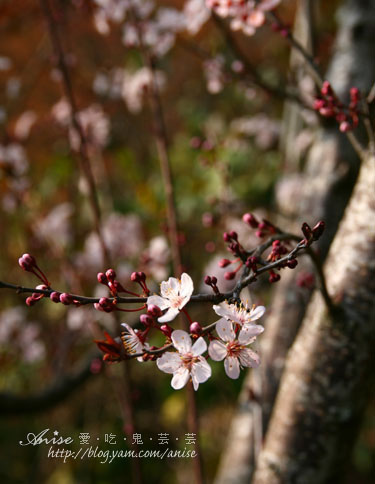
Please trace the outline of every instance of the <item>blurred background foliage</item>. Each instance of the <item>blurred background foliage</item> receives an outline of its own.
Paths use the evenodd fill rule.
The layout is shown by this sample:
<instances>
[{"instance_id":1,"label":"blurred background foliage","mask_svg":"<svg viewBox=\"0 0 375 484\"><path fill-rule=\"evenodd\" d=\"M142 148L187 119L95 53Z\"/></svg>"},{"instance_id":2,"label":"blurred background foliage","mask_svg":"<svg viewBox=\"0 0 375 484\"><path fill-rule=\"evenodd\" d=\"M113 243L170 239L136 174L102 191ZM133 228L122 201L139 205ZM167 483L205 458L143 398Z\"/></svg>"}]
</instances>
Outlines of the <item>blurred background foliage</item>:
<instances>
[{"instance_id":1,"label":"blurred background foliage","mask_svg":"<svg viewBox=\"0 0 375 484\"><path fill-rule=\"evenodd\" d=\"M80 175L78 156L63 117L63 107L55 108L62 98L59 72L53 67L55 61L41 8L37 0L0 0L0 229L2 244L0 263L1 279L28 286L35 283L31 275L21 271L16 261L23 252L33 253L55 288L85 295L103 294L103 287L97 286L96 273L105 268L93 227L93 221L85 184ZM183 264L198 290L205 275L217 272L220 286L225 283L214 259L224 251L221 235L224 229L238 229L242 212L254 210L267 217L274 211L274 187L285 165L278 148L284 102L241 80L213 79L214 87L207 90L204 65L194 51L197 46L230 68L236 59L217 25L210 19L195 36L178 34L173 48L156 59L156 67L163 75L162 100L169 141L169 151L174 180ZM115 76L122 70L132 72L143 67L140 53L122 42L122 24L113 22L107 35L100 35L93 19L98 4L89 0L54 0L56 17L62 36L79 110L93 109L87 114L92 164L102 209L105 237L121 282L132 291L136 288L128 279L133 270L145 270L153 290L171 271L166 229L164 191L155 145L152 117L142 88L125 96ZM132 462L128 459L116 459L110 464L101 464L95 459L61 461L47 458L46 446L22 447L17 444L30 432L37 434L46 427L76 439L70 449L79 450L78 433L89 432L92 444L99 436L101 449L112 448L103 442L104 434L117 434L117 442L123 439L124 422L117 387L123 385L124 365L113 365L94 375L61 403L43 412L0 418L0 481L9 484L44 482L50 484L131 482ZM94 346L93 338L100 338L104 329L116 335L120 330L112 315L98 312L91 308L68 308L45 301L27 309L22 296L2 290L0 313L0 390L25 395L39 392L80 366ZM142 434L145 448L157 449L157 433L168 432L175 448L183 447L186 409L185 391L172 391L169 376L160 373L154 363L130 363L128 371L131 375L131 397L135 410L136 431ZM222 364L213 364L213 377L197 391L204 468L209 482L213 478L241 382L226 379ZM289 52L285 44L265 26L250 38L237 33L235 38L257 71L275 86L284 84L288 74ZM190 459L142 459L141 466L147 483L189 483ZM352 475L347 482L370 482L375 434L374 411L370 409L364 430L355 451ZM335 2L321 2L316 30L318 58L324 66L328 61L335 31ZM207 307L193 307L192 318L206 324L215 319ZM296 2L284 1L279 11L292 24ZM253 302L267 301L269 295L261 282L254 289ZM183 8L182 0L158 1L156 7ZM119 318L135 325L139 314Z\"/></svg>"}]
</instances>

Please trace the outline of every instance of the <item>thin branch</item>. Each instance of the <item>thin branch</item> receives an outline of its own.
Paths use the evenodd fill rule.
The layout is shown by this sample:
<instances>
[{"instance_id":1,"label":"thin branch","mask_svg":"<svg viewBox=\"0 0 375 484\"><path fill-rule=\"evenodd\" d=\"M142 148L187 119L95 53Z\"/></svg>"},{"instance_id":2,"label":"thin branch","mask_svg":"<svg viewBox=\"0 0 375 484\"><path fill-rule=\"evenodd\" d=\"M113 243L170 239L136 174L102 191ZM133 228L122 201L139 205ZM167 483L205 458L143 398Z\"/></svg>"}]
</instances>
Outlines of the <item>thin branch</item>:
<instances>
[{"instance_id":1,"label":"thin branch","mask_svg":"<svg viewBox=\"0 0 375 484\"><path fill-rule=\"evenodd\" d=\"M94 217L94 226L100 242L104 258L107 264L110 265L110 257L104 239L101 228L101 212L94 178L91 166L88 143L82 126L79 119L76 99L74 93L72 82L66 60L65 54L63 49L58 26L53 14L50 4L50 0L39 0L47 22L51 41L57 60L57 64L62 76L62 85L65 95L70 106L71 120L71 124L77 133L80 139L79 150L81 170L86 180L88 186L90 203Z\"/></svg>"}]
</instances>

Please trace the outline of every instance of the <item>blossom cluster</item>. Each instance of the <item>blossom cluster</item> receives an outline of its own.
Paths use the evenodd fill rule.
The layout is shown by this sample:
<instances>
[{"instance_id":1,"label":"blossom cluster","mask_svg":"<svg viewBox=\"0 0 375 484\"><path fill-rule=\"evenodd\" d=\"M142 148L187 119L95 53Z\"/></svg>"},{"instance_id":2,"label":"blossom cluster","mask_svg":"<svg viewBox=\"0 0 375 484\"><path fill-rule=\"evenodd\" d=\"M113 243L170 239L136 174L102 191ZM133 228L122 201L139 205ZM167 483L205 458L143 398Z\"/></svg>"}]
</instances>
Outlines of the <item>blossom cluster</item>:
<instances>
[{"instance_id":1,"label":"blossom cluster","mask_svg":"<svg viewBox=\"0 0 375 484\"><path fill-rule=\"evenodd\" d=\"M218 15L225 18L231 18L231 25L232 30L240 30L246 35L252 36L256 31L256 29L263 25L265 21L265 12L269 11L276 7L280 2L282 0L262 0L258 1L252 0L206 0L207 6L213 10Z\"/></svg>"}]
</instances>

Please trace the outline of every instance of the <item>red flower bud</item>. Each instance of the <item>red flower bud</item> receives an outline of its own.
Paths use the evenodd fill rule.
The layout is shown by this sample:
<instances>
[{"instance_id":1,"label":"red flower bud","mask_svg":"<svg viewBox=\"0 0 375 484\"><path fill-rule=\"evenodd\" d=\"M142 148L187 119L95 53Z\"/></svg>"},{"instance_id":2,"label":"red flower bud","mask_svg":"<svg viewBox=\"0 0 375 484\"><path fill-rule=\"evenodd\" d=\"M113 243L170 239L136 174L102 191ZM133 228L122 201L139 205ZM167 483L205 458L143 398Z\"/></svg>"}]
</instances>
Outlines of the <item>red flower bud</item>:
<instances>
[{"instance_id":1,"label":"red flower bud","mask_svg":"<svg viewBox=\"0 0 375 484\"><path fill-rule=\"evenodd\" d=\"M207 275L206 277L205 275L204 282L205 284L211 286L212 280L211 282L211 277Z\"/></svg>"},{"instance_id":2,"label":"red flower bud","mask_svg":"<svg viewBox=\"0 0 375 484\"><path fill-rule=\"evenodd\" d=\"M214 287L217 283L217 279L214 275L213 277L212 275L211 280L212 285L214 285Z\"/></svg>"},{"instance_id":3,"label":"red flower bud","mask_svg":"<svg viewBox=\"0 0 375 484\"><path fill-rule=\"evenodd\" d=\"M298 263L297 259L291 259L287 261L287 265L290 269L294 269L296 267Z\"/></svg>"},{"instance_id":4,"label":"red flower bud","mask_svg":"<svg viewBox=\"0 0 375 484\"><path fill-rule=\"evenodd\" d=\"M197 322L193 322L190 326L190 333L193 334L200 334L200 333L202 330L202 326Z\"/></svg>"},{"instance_id":5,"label":"red flower bud","mask_svg":"<svg viewBox=\"0 0 375 484\"><path fill-rule=\"evenodd\" d=\"M270 271L269 281L270 283L274 283L280 280L280 275L275 273L272 271Z\"/></svg>"},{"instance_id":6,"label":"red flower bud","mask_svg":"<svg viewBox=\"0 0 375 484\"><path fill-rule=\"evenodd\" d=\"M147 311L149 315L156 318L161 316L162 314L162 312L160 308L156 305L155 305L152 304L147 306Z\"/></svg>"},{"instance_id":7,"label":"red flower bud","mask_svg":"<svg viewBox=\"0 0 375 484\"><path fill-rule=\"evenodd\" d=\"M140 317L140 322L146 326L151 326L153 323L153 318L151 317L147 314L142 314Z\"/></svg>"},{"instance_id":8,"label":"red flower bud","mask_svg":"<svg viewBox=\"0 0 375 484\"><path fill-rule=\"evenodd\" d=\"M71 295L67 293L62 293L60 296L60 302L65 305L69 305L73 303L73 299Z\"/></svg>"},{"instance_id":9,"label":"red flower bud","mask_svg":"<svg viewBox=\"0 0 375 484\"><path fill-rule=\"evenodd\" d=\"M161 332L170 339L172 332L172 328L167 324L163 324L160 328Z\"/></svg>"},{"instance_id":10,"label":"red flower bud","mask_svg":"<svg viewBox=\"0 0 375 484\"><path fill-rule=\"evenodd\" d=\"M37 300L32 297L33 296L31 296L26 299L26 305L30 306L30 307L34 305L35 303L36 305Z\"/></svg>"},{"instance_id":11,"label":"red flower bud","mask_svg":"<svg viewBox=\"0 0 375 484\"><path fill-rule=\"evenodd\" d=\"M224 268L231 264L231 261L227 259L223 258L225 259L221 259L218 264L220 266L218 267Z\"/></svg>"},{"instance_id":12,"label":"red flower bud","mask_svg":"<svg viewBox=\"0 0 375 484\"><path fill-rule=\"evenodd\" d=\"M332 89L329 81L324 81L321 89L321 93L325 96L333 94L332 93Z\"/></svg>"},{"instance_id":13,"label":"red flower bud","mask_svg":"<svg viewBox=\"0 0 375 484\"><path fill-rule=\"evenodd\" d=\"M325 229L325 223L324 221L320 221L313 227L312 232L313 236L313 240L318 240L321 236L323 233Z\"/></svg>"},{"instance_id":14,"label":"red flower bud","mask_svg":"<svg viewBox=\"0 0 375 484\"><path fill-rule=\"evenodd\" d=\"M253 228L257 228L259 223L253 214L249 213L245 213L242 218L244 222L251 226Z\"/></svg>"},{"instance_id":15,"label":"red flower bud","mask_svg":"<svg viewBox=\"0 0 375 484\"><path fill-rule=\"evenodd\" d=\"M235 278L236 274L236 273L232 271L233 272L228 272L230 271L226 272L225 271L224 278L227 280L233 280Z\"/></svg>"},{"instance_id":16,"label":"red flower bud","mask_svg":"<svg viewBox=\"0 0 375 484\"><path fill-rule=\"evenodd\" d=\"M55 291L50 294L50 298L53 302L58 303L60 302L60 297L61 293Z\"/></svg>"},{"instance_id":17,"label":"red flower bud","mask_svg":"<svg viewBox=\"0 0 375 484\"><path fill-rule=\"evenodd\" d=\"M112 269L108 269L105 274L105 275L108 280L108 281L113 282L116 277L116 274L114 270Z\"/></svg>"},{"instance_id":18,"label":"red flower bud","mask_svg":"<svg viewBox=\"0 0 375 484\"><path fill-rule=\"evenodd\" d=\"M238 240L238 236L237 232L233 231L232 230L229 234L230 238L237 241Z\"/></svg>"},{"instance_id":19,"label":"red flower bud","mask_svg":"<svg viewBox=\"0 0 375 484\"><path fill-rule=\"evenodd\" d=\"M97 275L97 280L100 284L107 285L108 281L107 277L103 272L99 272Z\"/></svg>"}]
</instances>

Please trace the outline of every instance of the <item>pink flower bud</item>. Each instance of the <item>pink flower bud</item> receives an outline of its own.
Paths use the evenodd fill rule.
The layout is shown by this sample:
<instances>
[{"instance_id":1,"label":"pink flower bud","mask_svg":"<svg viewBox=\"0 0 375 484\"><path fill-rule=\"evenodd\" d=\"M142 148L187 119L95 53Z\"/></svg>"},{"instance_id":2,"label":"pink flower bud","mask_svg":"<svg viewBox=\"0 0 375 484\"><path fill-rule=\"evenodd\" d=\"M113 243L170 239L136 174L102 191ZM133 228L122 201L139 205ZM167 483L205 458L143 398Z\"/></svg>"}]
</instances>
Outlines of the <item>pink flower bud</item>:
<instances>
[{"instance_id":1,"label":"pink flower bud","mask_svg":"<svg viewBox=\"0 0 375 484\"><path fill-rule=\"evenodd\" d=\"M321 236L323 233L325 229L325 223L324 221L320 221L313 227L312 232L313 236L313 240L318 240Z\"/></svg>"},{"instance_id":2,"label":"pink flower bud","mask_svg":"<svg viewBox=\"0 0 375 484\"><path fill-rule=\"evenodd\" d=\"M347 132L352 130L352 127L349 122L345 121L343 121L342 123L341 121L339 128L341 132Z\"/></svg>"},{"instance_id":3,"label":"pink flower bud","mask_svg":"<svg viewBox=\"0 0 375 484\"><path fill-rule=\"evenodd\" d=\"M233 231L232 230L229 234L230 238L237 241L238 240L238 236L237 232Z\"/></svg>"},{"instance_id":4,"label":"pink flower bud","mask_svg":"<svg viewBox=\"0 0 375 484\"><path fill-rule=\"evenodd\" d=\"M147 306L147 311L149 315L155 318L160 317L162 314L162 312L160 308L156 305L155 305L152 304Z\"/></svg>"},{"instance_id":5,"label":"pink flower bud","mask_svg":"<svg viewBox=\"0 0 375 484\"><path fill-rule=\"evenodd\" d=\"M227 271L229 272L225 272L224 277L227 280L233 280L235 278L236 274L236 273L232 271L233 272Z\"/></svg>"},{"instance_id":6,"label":"pink flower bud","mask_svg":"<svg viewBox=\"0 0 375 484\"><path fill-rule=\"evenodd\" d=\"M257 230L255 233L255 235L259 238L260 238L264 237L264 232L261 230Z\"/></svg>"},{"instance_id":7,"label":"pink flower bud","mask_svg":"<svg viewBox=\"0 0 375 484\"><path fill-rule=\"evenodd\" d=\"M27 305L30 307L34 305L38 301L31 296L27 298L25 302L26 302L26 306Z\"/></svg>"},{"instance_id":8,"label":"pink flower bud","mask_svg":"<svg viewBox=\"0 0 375 484\"><path fill-rule=\"evenodd\" d=\"M231 264L231 261L227 259L223 258L225 259L221 259L218 264L220 266L218 267L224 268Z\"/></svg>"},{"instance_id":9,"label":"pink flower bud","mask_svg":"<svg viewBox=\"0 0 375 484\"><path fill-rule=\"evenodd\" d=\"M141 272L137 272L139 279L141 282L145 282L146 278L146 277L145 273L140 271Z\"/></svg>"},{"instance_id":10,"label":"pink flower bud","mask_svg":"<svg viewBox=\"0 0 375 484\"><path fill-rule=\"evenodd\" d=\"M329 81L324 81L321 89L321 93L325 96L333 94L332 93L332 89Z\"/></svg>"},{"instance_id":11,"label":"pink flower bud","mask_svg":"<svg viewBox=\"0 0 375 484\"><path fill-rule=\"evenodd\" d=\"M97 280L100 284L107 285L108 281L108 280L106 276L103 272L99 272L97 275Z\"/></svg>"},{"instance_id":12,"label":"pink flower bud","mask_svg":"<svg viewBox=\"0 0 375 484\"><path fill-rule=\"evenodd\" d=\"M223 239L225 242L229 242L231 241L231 237L230 237L229 233L225 232L223 234Z\"/></svg>"},{"instance_id":13,"label":"pink flower bud","mask_svg":"<svg viewBox=\"0 0 375 484\"><path fill-rule=\"evenodd\" d=\"M204 282L205 284L211 286L212 280L211 282L211 277L207 275L206 277L205 275Z\"/></svg>"},{"instance_id":14,"label":"pink flower bud","mask_svg":"<svg viewBox=\"0 0 375 484\"><path fill-rule=\"evenodd\" d=\"M242 218L244 222L248 224L253 228L257 228L259 223L253 214L249 213L245 213Z\"/></svg>"},{"instance_id":15,"label":"pink flower bud","mask_svg":"<svg viewBox=\"0 0 375 484\"><path fill-rule=\"evenodd\" d=\"M153 318L146 314L142 314L140 317L140 322L146 326L151 326L153 323Z\"/></svg>"},{"instance_id":16,"label":"pink flower bud","mask_svg":"<svg viewBox=\"0 0 375 484\"><path fill-rule=\"evenodd\" d=\"M132 273L130 278L132 282L139 282L140 280L137 272L134 272Z\"/></svg>"},{"instance_id":17,"label":"pink flower bud","mask_svg":"<svg viewBox=\"0 0 375 484\"><path fill-rule=\"evenodd\" d=\"M25 261L21 256L18 260L19 265L22 269L26 271L30 271L32 270L32 266L26 262Z\"/></svg>"},{"instance_id":18,"label":"pink flower bud","mask_svg":"<svg viewBox=\"0 0 375 484\"><path fill-rule=\"evenodd\" d=\"M67 293L62 293L60 296L60 302L65 305L69 305L73 303L73 299L71 295Z\"/></svg>"},{"instance_id":19,"label":"pink flower bud","mask_svg":"<svg viewBox=\"0 0 375 484\"><path fill-rule=\"evenodd\" d=\"M212 285L214 285L214 287L217 283L217 279L214 275L213 277L212 275L211 280Z\"/></svg>"},{"instance_id":20,"label":"pink flower bud","mask_svg":"<svg viewBox=\"0 0 375 484\"><path fill-rule=\"evenodd\" d=\"M190 326L190 333L193 334L200 334L202 330L202 326L197 322L193 322Z\"/></svg>"},{"instance_id":21,"label":"pink flower bud","mask_svg":"<svg viewBox=\"0 0 375 484\"><path fill-rule=\"evenodd\" d=\"M160 328L161 332L166 336L169 338L171 337L172 333L172 328L167 324L163 324Z\"/></svg>"},{"instance_id":22,"label":"pink flower bud","mask_svg":"<svg viewBox=\"0 0 375 484\"><path fill-rule=\"evenodd\" d=\"M116 277L116 274L114 270L112 269L108 269L105 274L105 275L108 280L108 281L113 282Z\"/></svg>"},{"instance_id":23,"label":"pink flower bud","mask_svg":"<svg viewBox=\"0 0 375 484\"><path fill-rule=\"evenodd\" d=\"M315 98L313 105L313 109L318 111L323 108L324 108L326 103L325 100L318 98L316 100Z\"/></svg>"},{"instance_id":24,"label":"pink flower bud","mask_svg":"<svg viewBox=\"0 0 375 484\"><path fill-rule=\"evenodd\" d=\"M60 302L60 297L61 293L55 291L50 294L50 298L53 302L58 303Z\"/></svg>"},{"instance_id":25,"label":"pink flower bud","mask_svg":"<svg viewBox=\"0 0 375 484\"><path fill-rule=\"evenodd\" d=\"M32 267L36 265L36 259L31 255L27 253L24 253L22 257L24 261Z\"/></svg>"}]
</instances>

